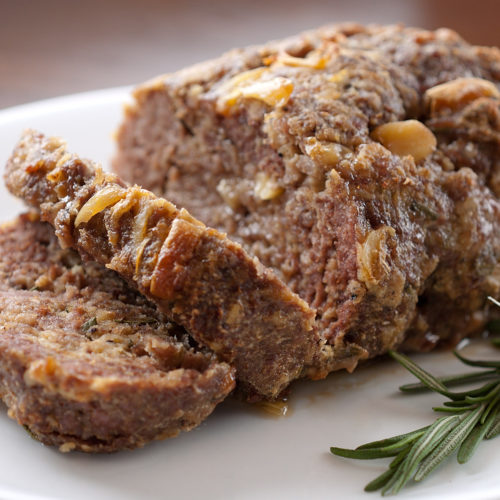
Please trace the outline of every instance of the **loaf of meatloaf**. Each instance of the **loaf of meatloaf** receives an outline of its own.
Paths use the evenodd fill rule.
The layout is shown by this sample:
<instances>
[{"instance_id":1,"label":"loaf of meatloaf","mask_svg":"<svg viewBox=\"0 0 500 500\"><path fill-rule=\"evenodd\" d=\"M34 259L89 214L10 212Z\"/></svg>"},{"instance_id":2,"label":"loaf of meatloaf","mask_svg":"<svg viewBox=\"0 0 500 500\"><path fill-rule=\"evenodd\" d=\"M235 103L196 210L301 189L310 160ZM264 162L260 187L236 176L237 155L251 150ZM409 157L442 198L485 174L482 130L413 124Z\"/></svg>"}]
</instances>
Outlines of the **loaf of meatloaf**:
<instances>
[{"instance_id":1,"label":"loaf of meatloaf","mask_svg":"<svg viewBox=\"0 0 500 500\"><path fill-rule=\"evenodd\" d=\"M227 364L218 362L214 355L194 348L182 328L168 321L140 294L129 286L114 272L99 264L83 261L75 251L60 248L52 227L31 214L22 216L0 228L0 394L8 409L8 414L44 444L58 446L61 451L107 452L139 447L152 440L172 437L199 424L234 388L234 370Z\"/></svg>"},{"instance_id":2,"label":"loaf of meatloaf","mask_svg":"<svg viewBox=\"0 0 500 500\"><path fill-rule=\"evenodd\" d=\"M500 50L471 46L450 30L427 31L401 27L344 25L324 28L267 45L232 51L220 58L150 81L137 88L117 135L118 149L113 168L128 182L136 182L184 207L205 223L224 232L257 257L317 311L315 324L325 344L322 357L309 372L314 377L339 368L353 369L359 361L385 352L390 348L429 349L440 342L454 344L464 336L480 332L488 318L487 294L498 296L500 285L500 91Z\"/></svg>"},{"instance_id":3,"label":"loaf of meatloaf","mask_svg":"<svg viewBox=\"0 0 500 500\"><path fill-rule=\"evenodd\" d=\"M170 318L187 329L194 339L234 366L242 389L269 398L277 397L292 380L300 376L320 350L319 337L313 329L314 311L301 299L293 293L270 271L264 268L257 259L249 257L243 249L215 230L206 227L183 210L137 186L128 187L114 175L104 173L99 166L67 152L65 145L60 139L48 138L28 130L18 144L6 168L7 188L40 211L42 219L53 224L62 247L75 247L85 258L90 258L117 272L153 301Z\"/></svg>"}]
</instances>

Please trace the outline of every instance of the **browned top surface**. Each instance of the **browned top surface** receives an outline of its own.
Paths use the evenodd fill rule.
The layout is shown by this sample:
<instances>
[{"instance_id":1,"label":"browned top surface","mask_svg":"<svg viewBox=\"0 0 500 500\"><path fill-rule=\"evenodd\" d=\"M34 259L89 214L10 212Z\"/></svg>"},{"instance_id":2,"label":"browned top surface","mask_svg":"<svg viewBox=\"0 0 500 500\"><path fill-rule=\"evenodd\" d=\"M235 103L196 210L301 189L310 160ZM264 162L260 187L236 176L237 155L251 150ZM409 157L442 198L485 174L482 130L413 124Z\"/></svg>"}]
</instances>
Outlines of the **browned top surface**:
<instances>
[{"instance_id":1,"label":"browned top surface","mask_svg":"<svg viewBox=\"0 0 500 500\"><path fill-rule=\"evenodd\" d=\"M281 0L230 1L220 0L214 2L192 1L179 2L156 0L119 0L75 2L60 0L37 1L33 0L0 0L2 27L0 34L0 108L64 94L106 87L140 82L162 72L175 70L201 60L214 57L231 48L283 37L330 22L347 21L390 23L397 22L429 28L445 26L455 29L474 44L500 45L500 33L498 26L500 3L495 0L406 0L380 0L373 9L366 6L375 3L362 0L343 2L327 0L314 0L310 2L288 1L285 9Z\"/></svg>"},{"instance_id":2,"label":"browned top surface","mask_svg":"<svg viewBox=\"0 0 500 500\"><path fill-rule=\"evenodd\" d=\"M433 278L445 303L463 297L456 309L461 314L479 307L469 294L486 277L498 260L498 241L493 227L498 223L498 203L479 184L485 181L497 193L498 90L491 80L498 82L499 49L470 46L450 30L427 31L397 26L363 28L352 24L315 31L274 44L230 52L221 58L153 81L140 88L118 136L121 149L115 165L121 176L157 190L163 185L167 197L213 227L226 231L267 265L277 270L290 286L318 310L318 315L333 332L324 336L337 342L343 335L351 345L359 343L373 355L397 343L414 315L417 292L427 289L427 278L440 261ZM399 152L382 135L390 129L416 132L408 142L426 150ZM383 253L385 265L366 273L378 259ZM483 262L483 254L490 264L474 272L475 263ZM463 151L471 149L482 154L466 156ZM421 122L427 121L437 136ZM149 183L152 176L165 176ZM452 80L445 88L438 84ZM444 156L441 148L454 158Z\"/></svg>"}]
</instances>

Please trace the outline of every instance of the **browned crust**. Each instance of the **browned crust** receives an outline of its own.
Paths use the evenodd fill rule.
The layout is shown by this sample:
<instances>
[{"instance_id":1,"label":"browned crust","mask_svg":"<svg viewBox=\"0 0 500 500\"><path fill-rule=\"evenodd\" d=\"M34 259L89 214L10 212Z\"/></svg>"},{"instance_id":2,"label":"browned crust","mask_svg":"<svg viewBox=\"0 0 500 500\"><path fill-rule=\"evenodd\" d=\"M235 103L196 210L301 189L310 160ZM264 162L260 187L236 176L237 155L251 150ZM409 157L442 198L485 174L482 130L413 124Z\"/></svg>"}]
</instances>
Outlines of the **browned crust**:
<instances>
[{"instance_id":1,"label":"browned crust","mask_svg":"<svg viewBox=\"0 0 500 500\"><path fill-rule=\"evenodd\" d=\"M62 141L28 131L18 144L7 166L6 175L7 187L14 193L41 210L42 218L52 223L63 246L71 246L117 272L132 282L170 317L187 329L197 341L209 347L223 359L235 364L238 378L266 397L276 397L293 379L298 377L319 349L319 338L312 329L314 312L256 260L249 257L240 246L214 230L208 229L186 212L136 186L128 188L114 176L106 175L96 166L68 153Z\"/></svg>"},{"instance_id":2,"label":"browned crust","mask_svg":"<svg viewBox=\"0 0 500 500\"><path fill-rule=\"evenodd\" d=\"M134 378L127 376L126 371L119 377L117 367L108 363L109 381L96 387L96 375L92 373L84 374L82 364L86 363L90 366L104 361L93 359L78 362L80 373L75 374L75 367L61 358L59 353L54 353L33 344L28 337L33 335L19 330L10 334L3 332L0 344L1 361L0 370L2 398L8 407L8 414L42 443L59 447L61 451L108 452L141 447L153 440L175 437L182 431L187 431L200 424L227 395L235 384L227 367L215 364L201 373L191 370L178 370L164 376L138 373ZM37 379L27 381L27 374L37 364ZM80 397L71 396L76 384Z\"/></svg>"},{"instance_id":3,"label":"browned crust","mask_svg":"<svg viewBox=\"0 0 500 500\"><path fill-rule=\"evenodd\" d=\"M38 221L36 215L26 215L0 228L0 393L8 408L8 414L43 443L60 447L61 451L107 452L140 447L152 440L175 436L198 425L234 388L234 372L227 364L217 362L212 354L195 351L188 343L182 329L164 320L153 306L112 272L97 264L87 263L84 267L79 256L71 250L61 250L51 226Z\"/></svg>"},{"instance_id":4,"label":"browned crust","mask_svg":"<svg viewBox=\"0 0 500 500\"><path fill-rule=\"evenodd\" d=\"M500 187L500 101L494 88L500 86L500 52L497 48L473 47L449 29L430 31L400 26L364 26L347 24L328 26L281 41L231 51L219 58L139 85L117 135L118 149L113 168L125 179L138 182L184 207L201 220L226 233L273 270L317 312L317 329L326 341L321 359L315 361L312 376L319 376L332 369L354 368L359 359L375 356L400 345L411 331L404 348L429 349L439 342L453 344L464 336L481 332L490 315L486 296L500 291ZM379 144L374 130L382 124L417 118L438 146L424 158L401 157ZM479 79L488 92L474 91L455 109L429 106L426 91L439 84L463 78ZM267 99L261 83L277 84L283 77L293 89L282 104L279 99ZM261 178L268 179L277 196L261 199L256 194ZM330 155L310 153L313 144L334 148ZM234 89L249 90L247 77L257 90L240 99Z\"/></svg>"}]
</instances>

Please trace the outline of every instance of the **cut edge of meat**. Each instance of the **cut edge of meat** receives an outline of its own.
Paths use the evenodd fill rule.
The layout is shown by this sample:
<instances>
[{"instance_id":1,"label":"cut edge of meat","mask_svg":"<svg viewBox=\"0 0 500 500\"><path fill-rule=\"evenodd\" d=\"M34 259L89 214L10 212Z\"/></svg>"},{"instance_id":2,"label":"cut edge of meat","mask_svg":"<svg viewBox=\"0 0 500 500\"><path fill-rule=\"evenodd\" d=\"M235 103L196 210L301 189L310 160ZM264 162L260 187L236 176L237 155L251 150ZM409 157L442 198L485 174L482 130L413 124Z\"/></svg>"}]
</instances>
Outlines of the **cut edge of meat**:
<instances>
[{"instance_id":1,"label":"cut edge of meat","mask_svg":"<svg viewBox=\"0 0 500 500\"><path fill-rule=\"evenodd\" d=\"M169 317L186 328L196 341L210 348L222 359L234 365L239 379L255 393L273 399L294 379L301 376L305 366L310 364L319 351L320 341L312 326L315 312L256 259L249 257L239 244L227 239L225 235L206 227L183 210L137 186L128 187L115 176L103 173L99 167L67 152L65 143L28 130L20 141L7 165L6 180L8 188L31 205L40 208L42 219L52 223L62 246L75 248L83 255L104 264L131 282Z\"/></svg>"},{"instance_id":2,"label":"cut edge of meat","mask_svg":"<svg viewBox=\"0 0 500 500\"><path fill-rule=\"evenodd\" d=\"M234 370L226 364L218 362L212 353L195 350L189 343L183 329L165 320L147 300L130 287L114 272L94 263L82 263L76 251L60 249L51 225L40 222L36 214L30 212L0 227L0 393L10 416L44 444L55 445L62 451L108 452L141 447L150 441L175 436L200 424L235 387Z\"/></svg>"}]
</instances>

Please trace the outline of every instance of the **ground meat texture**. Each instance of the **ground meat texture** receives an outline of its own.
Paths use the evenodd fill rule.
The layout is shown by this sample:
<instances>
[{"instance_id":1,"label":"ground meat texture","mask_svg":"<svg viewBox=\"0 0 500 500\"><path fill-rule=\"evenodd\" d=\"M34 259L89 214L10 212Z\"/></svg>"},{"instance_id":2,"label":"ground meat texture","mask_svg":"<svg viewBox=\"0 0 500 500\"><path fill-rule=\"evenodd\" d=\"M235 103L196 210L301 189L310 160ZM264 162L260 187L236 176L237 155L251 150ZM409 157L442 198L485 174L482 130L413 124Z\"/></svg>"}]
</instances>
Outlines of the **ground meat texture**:
<instances>
[{"instance_id":1,"label":"ground meat texture","mask_svg":"<svg viewBox=\"0 0 500 500\"><path fill-rule=\"evenodd\" d=\"M188 210L202 221L226 233L277 273L289 287L316 309L316 326L324 341L323 354L309 372L312 377L343 367L351 369L360 361L404 344L404 349L429 349L440 341L452 344L464 336L480 332L488 318L487 295L499 295L500 216L498 200L499 159L498 113L499 109L500 53L498 49L471 46L450 30L426 31L412 28L346 25L321 28L283 41L232 51L220 58L150 81L137 88L117 135L118 148L113 167L126 180L139 183Z\"/></svg>"},{"instance_id":2,"label":"ground meat texture","mask_svg":"<svg viewBox=\"0 0 500 500\"><path fill-rule=\"evenodd\" d=\"M180 327L165 320L153 305L129 286L114 272L92 262L83 263L76 251L60 249L52 228L32 214L22 216L0 228L0 394L8 409L9 416L25 427L37 439L46 444L58 446L61 451L107 452L140 447L152 440L171 437L197 426L234 388L234 370L225 363L219 363L213 354L194 349L189 343L186 332Z\"/></svg>"},{"instance_id":3,"label":"ground meat texture","mask_svg":"<svg viewBox=\"0 0 500 500\"><path fill-rule=\"evenodd\" d=\"M170 203L136 186L128 187L114 175L104 174L99 167L67 152L62 141L29 131L22 138L7 165L6 180L10 190L40 210L42 218L53 225L63 247L74 247L83 255L106 265L134 284L168 316L186 328L195 339L235 366L242 388L268 398L277 397L290 381L300 376L320 349L319 337L313 329L314 311L254 258L249 257L241 247L216 231L206 227L183 210L178 210Z\"/></svg>"},{"instance_id":4,"label":"ground meat texture","mask_svg":"<svg viewBox=\"0 0 500 500\"><path fill-rule=\"evenodd\" d=\"M427 115L427 125L435 132L439 142L439 147L454 164L463 167L467 166L475 171L484 183L488 185L496 196L500 197L500 92L491 82L475 78L461 78L435 87L426 93Z\"/></svg>"}]
</instances>

